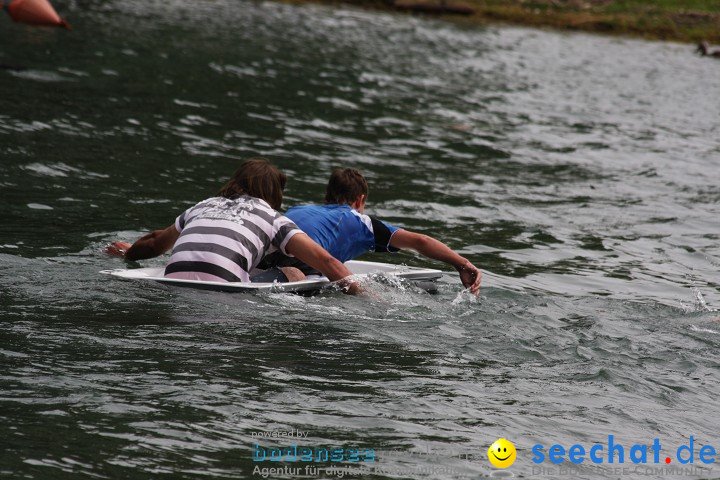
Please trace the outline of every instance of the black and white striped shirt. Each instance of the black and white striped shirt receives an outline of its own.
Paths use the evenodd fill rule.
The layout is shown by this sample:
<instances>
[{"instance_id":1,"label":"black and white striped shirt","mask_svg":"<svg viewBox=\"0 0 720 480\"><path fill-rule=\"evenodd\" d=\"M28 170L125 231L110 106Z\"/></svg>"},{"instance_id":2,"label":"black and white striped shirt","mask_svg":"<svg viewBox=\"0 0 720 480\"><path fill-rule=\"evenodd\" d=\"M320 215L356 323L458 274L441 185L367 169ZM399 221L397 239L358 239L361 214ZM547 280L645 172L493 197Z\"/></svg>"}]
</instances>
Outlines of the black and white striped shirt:
<instances>
[{"instance_id":1,"label":"black and white striped shirt","mask_svg":"<svg viewBox=\"0 0 720 480\"><path fill-rule=\"evenodd\" d=\"M292 221L275 211L263 200L245 195L231 199L220 197L215 197L205 200L190 208L176 218L175 227L180 234L174 246L170 260L165 270L165 277L179 279L226 282L249 282L249 273L264 256L278 250L289 256L284 247L293 235L302 233Z\"/></svg>"}]
</instances>

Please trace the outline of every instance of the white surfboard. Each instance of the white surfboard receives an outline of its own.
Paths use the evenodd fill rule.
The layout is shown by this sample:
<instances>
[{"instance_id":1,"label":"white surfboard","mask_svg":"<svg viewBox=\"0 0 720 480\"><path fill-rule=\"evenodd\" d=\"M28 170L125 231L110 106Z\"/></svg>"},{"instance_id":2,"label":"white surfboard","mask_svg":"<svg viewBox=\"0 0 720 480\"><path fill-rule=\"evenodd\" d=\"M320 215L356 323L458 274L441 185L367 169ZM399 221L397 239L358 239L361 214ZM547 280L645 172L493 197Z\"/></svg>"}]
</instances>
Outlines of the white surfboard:
<instances>
[{"instance_id":1,"label":"white surfboard","mask_svg":"<svg viewBox=\"0 0 720 480\"><path fill-rule=\"evenodd\" d=\"M330 285L330 280L323 276L314 276L302 281L295 282L271 283L219 282L173 279L164 277L164 267L152 267L148 268L105 270L99 272L124 279L149 282L157 282L168 285L216 291L231 292L259 293L268 292L305 292L319 290ZM392 277L414 281L431 282L441 277L443 272L439 270L372 262L351 260L344 264L355 276L366 277L373 274L385 274Z\"/></svg>"}]
</instances>

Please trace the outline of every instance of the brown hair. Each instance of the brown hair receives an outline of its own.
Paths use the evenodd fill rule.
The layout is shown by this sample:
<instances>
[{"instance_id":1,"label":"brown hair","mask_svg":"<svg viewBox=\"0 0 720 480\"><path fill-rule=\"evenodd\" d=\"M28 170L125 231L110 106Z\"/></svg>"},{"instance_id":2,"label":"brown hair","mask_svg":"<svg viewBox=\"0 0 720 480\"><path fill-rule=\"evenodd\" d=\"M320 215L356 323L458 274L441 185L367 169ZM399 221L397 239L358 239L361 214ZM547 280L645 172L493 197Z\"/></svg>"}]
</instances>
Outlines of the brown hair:
<instances>
[{"instance_id":1,"label":"brown hair","mask_svg":"<svg viewBox=\"0 0 720 480\"><path fill-rule=\"evenodd\" d=\"M265 158L257 157L245 161L219 191L218 196L230 198L243 194L259 198L266 201L274 210L280 209L283 198L283 193L287 180L287 176Z\"/></svg>"},{"instance_id":2,"label":"brown hair","mask_svg":"<svg viewBox=\"0 0 720 480\"><path fill-rule=\"evenodd\" d=\"M325 202L331 204L351 204L361 195L368 196L368 185L362 174L357 170L353 168L335 168L332 172L326 190Z\"/></svg>"}]
</instances>

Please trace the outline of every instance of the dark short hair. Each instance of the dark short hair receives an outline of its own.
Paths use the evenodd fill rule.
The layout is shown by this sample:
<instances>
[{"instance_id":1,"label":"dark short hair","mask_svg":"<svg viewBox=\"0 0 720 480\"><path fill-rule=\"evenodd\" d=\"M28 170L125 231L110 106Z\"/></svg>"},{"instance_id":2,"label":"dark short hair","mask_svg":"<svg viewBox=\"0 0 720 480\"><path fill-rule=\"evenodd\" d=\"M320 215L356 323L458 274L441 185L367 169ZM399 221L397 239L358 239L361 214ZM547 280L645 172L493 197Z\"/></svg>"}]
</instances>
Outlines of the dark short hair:
<instances>
[{"instance_id":1,"label":"dark short hair","mask_svg":"<svg viewBox=\"0 0 720 480\"><path fill-rule=\"evenodd\" d=\"M364 177L357 169L351 168L335 168L332 172L326 190L325 202L329 204L351 204L361 195L368 196L368 185Z\"/></svg>"},{"instance_id":2,"label":"dark short hair","mask_svg":"<svg viewBox=\"0 0 720 480\"><path fill-rule=\"evenodd\" d=\"M283 191L287 182L287 176L265 158L257 157L245 161L219 191L217 196L231 198L244 194L264 200L275 210L280 209L283 198Z\"/></svg>"}]
</instances>

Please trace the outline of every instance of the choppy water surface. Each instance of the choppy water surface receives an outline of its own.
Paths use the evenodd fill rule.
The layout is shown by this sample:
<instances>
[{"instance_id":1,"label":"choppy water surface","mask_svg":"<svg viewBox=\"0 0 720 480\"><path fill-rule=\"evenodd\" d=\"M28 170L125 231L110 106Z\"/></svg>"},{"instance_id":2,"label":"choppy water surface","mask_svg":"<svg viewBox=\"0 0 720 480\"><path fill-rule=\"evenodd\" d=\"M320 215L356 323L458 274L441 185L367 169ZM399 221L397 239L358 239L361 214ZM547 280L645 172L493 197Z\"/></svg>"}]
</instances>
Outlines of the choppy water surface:
<instances>
[{"instance_id":1,"label":"choppy water surface","mask_svg":"<svg viewBox=\"0 0 720 480\"><path fill-rule=\"evenodd\" d=\"M588 462L571 475L533 471L532 445L607 444L609 434L626 446L662 441L664 457L694 437L696 451L707 443L718 448L720 316L719 261L720 63L692 56L690 46L503 27L470 27L377 13L230 1L148 2L124 1L74 3L62 11L75 28L72 32L25 27L1 18L0 63L25 68L0 70L0 310L0 476L15 478L253 478L252 433L298 429L308 433L305 445L373 448L382 469L365 478L473 478L498 475L579 478L632 478L641 475L600 469ZM392 223L441 238L486 271L482 296L476 300L463 294L456 275L447 274L437 296L378 282L374 301L331 293L308 299L280 294L250 297L147 288L101 276L97 271L125 265L100 253L103 244L167 226L187 206L212 194L244 157L266 154L291 176L285 205L319 201L331 166L359 167L372 183L369 210ZM501 473L486 461L487 448L498 436L510 439L518 449L516 464ZM422 266L440 266L410 253L365 258ZM695 459L696 473L648 474L642 477L716 477L719 473ZM291 444L288 440L264 439L264 447ZM338 478L323 471L310 478Z\"/></svg>"}]
</instances>

